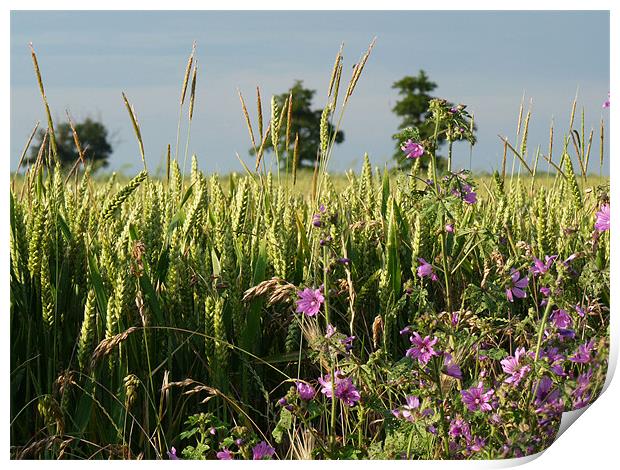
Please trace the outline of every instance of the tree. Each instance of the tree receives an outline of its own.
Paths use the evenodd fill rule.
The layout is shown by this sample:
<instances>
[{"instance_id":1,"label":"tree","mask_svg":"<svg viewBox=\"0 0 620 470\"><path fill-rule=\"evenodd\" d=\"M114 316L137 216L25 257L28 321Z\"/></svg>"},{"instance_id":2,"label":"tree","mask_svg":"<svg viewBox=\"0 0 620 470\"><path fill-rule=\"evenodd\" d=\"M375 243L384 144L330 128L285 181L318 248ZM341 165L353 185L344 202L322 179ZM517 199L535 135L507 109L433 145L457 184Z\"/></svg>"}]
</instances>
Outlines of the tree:
<instances>
[{"instance_id":1,"label":"tree","mask_svg":"<svg viewBox=\"0 0 620 470\"><path fill-rule=\"evenodd\" d=\"M97 167L104 167L108 165L108 160L113 150L108 138L108 131L102 123L87 118L82 122L74 125L77 134L86 159ZM74 165L79 156L77 149L74 142L72 129L69 123L65 122L58 125L55 129L55 137L59 161L63 166L70 167ZM36 143L32 146L30 162L34 162L36 159L43 141L45 132L39 130Z\"/></svg>"},{"instance_id":2,"label":"tree","mask_svg":"<svg viewBox=\"0 0 620 470\"><path fill-rule=\"evenodd\" d=\"M284 121L281 125L278 142L278 147L281 164L284 168L288 157L290 154L289 169L292 164L293 147L296 135L299 135L298 152L298 167L313 167L317 157L317 153L320 143L320 123L323 109L311 110L312 101L316 91L304 88L302 80L297 80L288 92L276 96L276 103L280 111L292 92L292 97L291 124L289 132L289 145L290 153L286 153L286 112L284 116ZM339 130L335 138L335 143L340 143L344 141L344 132ZM265 145L265 150L274 151L269 137ZM329 128L329 135L333 137L334 127L330 123ZM252 148L250 154L255 153Z\"/></svg>"},{"instance_id":3,"label":"tree","mask_svg":"<svg viewBox=\"0 0 620 470\"><path fill-rule=\"evenodd\" d=\"M412 127L418 129L421 140L428 140L433 136L434 130L433 124L429 119L431 115L428 110L430 101L435 98L428 94L437 88L437 83L430 81L424 70L420 70L417 76L406 76L393 84L392 88L398 90L398 93L401 97L392 109L395 114L402 118L400 126L401 129ZM401 167L411 165L412 161L404 158L401 148L401 142L397 140L394 158ZM440 136L440 143L445 139Z\"/></svg>"}]
</instances>

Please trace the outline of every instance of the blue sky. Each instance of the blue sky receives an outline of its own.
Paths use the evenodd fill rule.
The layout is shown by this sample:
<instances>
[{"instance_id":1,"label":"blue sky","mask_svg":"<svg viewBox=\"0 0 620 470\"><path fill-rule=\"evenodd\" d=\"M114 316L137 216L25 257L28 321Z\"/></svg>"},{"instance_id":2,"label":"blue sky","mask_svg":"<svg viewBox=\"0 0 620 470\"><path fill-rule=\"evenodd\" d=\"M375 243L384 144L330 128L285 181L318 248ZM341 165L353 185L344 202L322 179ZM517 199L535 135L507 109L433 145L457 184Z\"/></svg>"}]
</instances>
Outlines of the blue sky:
<instances>
[{"instance_id":1,"label":"blue sky","mask_svg":"<svg viewBox=\"0 0 620 470\"><path fill-rule=\"evenodd\" d=\"M32 40L39 58L47 94L55 120L63 120L67 108L77 121L89 116L101 119L113 135L114 151L109 168L132 173L142 164L121 94L124 90L137 111L150 168L162 163L166 145L176 142L179 93L185 65L193 41L197 41L198 87L189 153L196 153L202 169L224 173L243 170L234 154L247 155L249 140L237 96L237 86L252 103L256 85L260 85L264 100L289 88L295 79L303 79L305 85L316 90L315 107L323 107L334 57L341 42L345 42L345 71L349 71L375 35L378 40L344 118L345 142L337 147L330 164L333 170L358 169L365 151L375 166L390 162L394 144L390 137L398 128L399 119L390 111L398 97L390 85L396 80L424 69L438 87L433 94L468 105L478 124L478 142L473 151L473 169L490 171L500 163L502 148L497 133L514 139L519 106L525 93L526 104L532 101L529 148L547 148L550 119L555 119L556 149L560 149L575 92L579 92L579 107L585 107L586 131L597 129L602 116L608 122L609 112L600 108L609 90L609 14L605 12L523 12L343 11L158 12L122 11L54 12L14 11L11 15L11 170L15 169L26 140L36 120L45 121L27 44ZM463 145L456 149L455 165L469 167L469 148ZM593 152L598 156L598 140L594 139ZM183 150L186 128L180 133Z\"/></svg>"}]
</instances>

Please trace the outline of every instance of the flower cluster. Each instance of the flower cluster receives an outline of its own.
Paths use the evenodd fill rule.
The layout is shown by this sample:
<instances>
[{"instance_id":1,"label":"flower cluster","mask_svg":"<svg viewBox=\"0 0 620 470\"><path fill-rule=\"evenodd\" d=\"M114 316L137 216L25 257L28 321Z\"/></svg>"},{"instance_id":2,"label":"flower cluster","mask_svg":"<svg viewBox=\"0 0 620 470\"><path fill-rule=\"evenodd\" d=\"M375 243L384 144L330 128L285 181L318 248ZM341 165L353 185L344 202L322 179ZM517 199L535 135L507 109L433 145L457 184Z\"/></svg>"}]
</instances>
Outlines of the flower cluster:
<instances>
[{"instance_id":1,"label":"flower cluster","mask_svg":"<svg viewBox=\"0 0 620 470\"><path fill-rule=\"evenodd\" d=\"M339 399L348 406L352 407L361 399L361 395L352 382L351 378L345 377L341 370L336 370L334 373L335 378L333 382L330 373L318 378L318 380L322 387L320 392L328 398L333 399L334 396Z\"/></svg>"}]
</instances>

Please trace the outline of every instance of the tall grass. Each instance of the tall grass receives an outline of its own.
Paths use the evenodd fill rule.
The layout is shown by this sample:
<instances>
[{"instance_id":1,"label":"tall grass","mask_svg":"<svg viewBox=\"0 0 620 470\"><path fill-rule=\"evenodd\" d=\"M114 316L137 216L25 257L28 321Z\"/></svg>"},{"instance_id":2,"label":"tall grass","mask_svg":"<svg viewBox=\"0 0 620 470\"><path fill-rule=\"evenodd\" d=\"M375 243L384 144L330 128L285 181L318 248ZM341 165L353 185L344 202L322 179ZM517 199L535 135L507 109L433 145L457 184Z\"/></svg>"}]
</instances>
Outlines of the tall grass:
<instances>
[{"instance_id":1,"label":"tall grass","mask_svg":"<svg viewBox=\"0 0 620 470\"><path fill-rule=\"evenodd\" d=\"M288 108L272 109L270 122L264 126L260 93L257 106L258 140L241 93L242 110L256 155L256 170L225 179L201 173L194 158L188 181L179 162L178 137L166 180L150 177L136 113L123 93L145 169L127 183L113 177L103 184L95 182L88 166L76 172L77 186L66 185L56 159L51 116L48 125L49 140L36 165L29 167L19 188L11 187L11 456L17 458L164 458L172 446L180 447L187 417L202 412L277 445L280 457L352 457L356 447L362 456L401 456L433 457L450 455L447 424L451 410L446 398L462 389L464 381L442 379L440 365L432 375L439 385L442 435L415 428L407 431L405 444L397 444L389 411L402 402L407 373L402 357L410 342L398 332L407 325L440 332L470 381L475 380L481 363L471 351L479 345L513 354L516 344L539 349L548 309L540 311L535 290L530 303L507 303L502 287L512 267L525 271L527 259L553 253L564 259L577 252L581 281L566 287L566 300L599 306L582 324L581 338L597 336L603 358L609 299L609 243L606 234L591 242L595 209L607 199L605 181L586 176L590 147L583 138L572 148L566 138L560 160L545 155L559 172L544 178L536 174L539 155L527 157L528 114L518 132L516 148L503 138L516 170L506 177L499 173L477 182L478 203L470 205L439 190L463 183L456 174L434 175L435 194L422 179L403 173L378 172L366 157L361 170L334 181L328 171L335 135L323 134L314 175L296 181L295 164L283 175L269 173L261 163L266 138L279 142L279 132L287 132L286 148L273 158L292 158ZM310 425L302 415L283 415L276 403L296 379L309 380L344 367L363 393L362 406L350 409L333 400ZM326 296L321 317L310 318L293 312L298 289L322 285ZM353 354L331 354L323 343L326 323L356 340ZM338 52L322 121L331 120L337 107L343 51ZM345 108L370 54L374 41L355 68L341 100L334 133L338 131ZM418 277L419 258L427 259L442 276L435 284ZM194 58L191 52L179 101L182 109ZM460 315L461 327L450 326L452 311ZM194 97L196 73L193 67L190 104ZM33 52L42 94L47 109L40 72ZM446 233L445 224L454 224L456 232ZM326 222L316 228L316 213ZM495 365L487 373L500 373Z\"/></svg>"}]
</instances>

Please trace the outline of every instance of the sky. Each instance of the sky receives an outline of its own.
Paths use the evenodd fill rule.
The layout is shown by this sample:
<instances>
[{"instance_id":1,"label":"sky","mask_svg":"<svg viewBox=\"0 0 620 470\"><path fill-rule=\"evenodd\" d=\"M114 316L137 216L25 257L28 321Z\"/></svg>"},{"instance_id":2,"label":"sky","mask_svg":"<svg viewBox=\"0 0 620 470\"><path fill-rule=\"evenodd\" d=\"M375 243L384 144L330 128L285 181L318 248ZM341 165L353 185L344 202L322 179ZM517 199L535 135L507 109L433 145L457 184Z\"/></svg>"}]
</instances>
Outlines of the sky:
<instances>
[{"instance_id":1,"label":"sky","mask_svg":"<svg viewBox=\"0 0 620 470\"><path fill-rule=\"evenodd\" d=\"M120 92L125 92L136 110L150 169L163 165L166 146L176 144L180 90L187 58L195 40L198 65L197 95L188 154L196 153L201 170L223 173L243 171L236 152L248 163L250 142L236 89L243 92L256 128L254 100L256 85L260 86L265 109L271 95L283 93L299 78L307 88L316 89L314 108L324 107L330 74L339 45L344 42L344 82L373 37L378 38L343 119L344 143L336 147L330 162L331 171L359 170L365 152L376 167L391 163L395 144L391 136L399 129L399 119L391 110L399 96L391 85L405 75L416 75L421 68L438 86L433 95L466 104L475 117L478 141L471 154L472 170L491 171L500 165L503 149L498 133L514 141L520 102L532 108L527 152L530 158L538 145L546 152L552 119L555 127L554 158L557 162L563 135L567 133L572 101L577 93L579 110L584 107L586 134L593 128L597 137L601 118L609 121L609 111L601 107L609 92L609 12L486 11L112 11L12 11L11 16L10 74L11 92L11 170L15 170L27 139L36 121L46 122L27 43L34 44L55 123L65 120L66 109L76 122L88 117L100 119L109 130L114 150L108 169L132 174L142 167L138 146ZM454 166L469 169L470 147L460 143L454 150ZM188 127L184 116L179 154L184 155ZM598 172L598 138L593 141L593 170ZM603 171L608 174L608 160Z\"/></svg>"}]
</instances>

